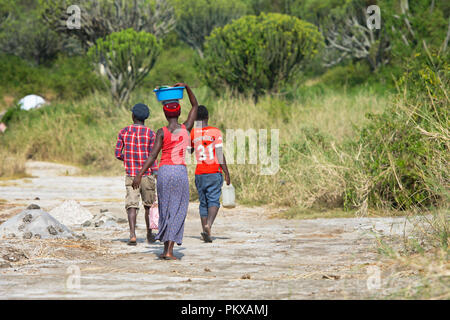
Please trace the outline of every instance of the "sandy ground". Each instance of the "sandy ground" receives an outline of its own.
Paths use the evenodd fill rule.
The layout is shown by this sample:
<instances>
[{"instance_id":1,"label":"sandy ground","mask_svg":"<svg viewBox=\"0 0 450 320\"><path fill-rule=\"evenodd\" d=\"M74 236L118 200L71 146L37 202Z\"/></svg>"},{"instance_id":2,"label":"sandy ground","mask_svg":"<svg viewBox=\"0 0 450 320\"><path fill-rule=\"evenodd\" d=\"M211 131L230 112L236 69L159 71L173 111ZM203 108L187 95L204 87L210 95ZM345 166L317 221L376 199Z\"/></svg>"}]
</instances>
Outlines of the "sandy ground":
<instances>
[{"instance_id":1,"label":"sandy ground","mask_svg":"<svg viewBox=\"0 0 450 320\"><path fill-rule=\"evenodd\" d=\"M405 218L365 218L298 220L272 219L270 209L239 207L232 209L221 209L213 229L214 235L212 245L200 241L201 228L197 211L198 203L191 203L186 221L183 245L176 247L175 254L181 259L177 261L158 260L157 255L162 252L162 243L148 244L144 241L145 224L142 212L138 216L138 247L127 247L128 227L125 222L116 229L88 227L71 228L78 234L86 234L87 240L12 240L0 239L1 255L8 255L10 263L0 268L0 299L205 299L344 299L381 298L408 282L408 278L396 277L386 274L377 254L374 234L403 234ZM61 165L38 162L29 162L26 169L34 177L17 180L0 181L0 198L7 201L0 202L0 223L22 210L31 203L35 203L48 212L67 198L77 200L94 214L106 208L117 217L126 217L123 207L124 189L124 177L78 177L76 168ZM380 278L375 271L380 270Z\"/></svg>"}]
</instances>

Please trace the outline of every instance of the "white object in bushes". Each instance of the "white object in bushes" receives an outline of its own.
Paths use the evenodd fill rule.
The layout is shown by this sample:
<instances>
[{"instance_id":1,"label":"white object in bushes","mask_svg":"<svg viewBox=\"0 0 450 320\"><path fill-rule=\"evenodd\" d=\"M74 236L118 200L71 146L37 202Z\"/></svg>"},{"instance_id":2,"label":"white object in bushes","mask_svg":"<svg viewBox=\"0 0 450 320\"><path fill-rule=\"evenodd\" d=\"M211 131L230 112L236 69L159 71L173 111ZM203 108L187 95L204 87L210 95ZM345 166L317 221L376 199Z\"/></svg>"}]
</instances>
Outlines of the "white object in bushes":
<instances>
[{"instance_id":1,"label":"white object in bushes","mask_svg":"<svg viewBox=\"0 0 450 320\"><path fill-rule=\"evenodd\" d=\"M26 96L19 101L20 108L23 110L28 110L41 107L41 106L45 104L46 102L42 97L35 95L30 95Z\"/></svg>"}]
</instances>

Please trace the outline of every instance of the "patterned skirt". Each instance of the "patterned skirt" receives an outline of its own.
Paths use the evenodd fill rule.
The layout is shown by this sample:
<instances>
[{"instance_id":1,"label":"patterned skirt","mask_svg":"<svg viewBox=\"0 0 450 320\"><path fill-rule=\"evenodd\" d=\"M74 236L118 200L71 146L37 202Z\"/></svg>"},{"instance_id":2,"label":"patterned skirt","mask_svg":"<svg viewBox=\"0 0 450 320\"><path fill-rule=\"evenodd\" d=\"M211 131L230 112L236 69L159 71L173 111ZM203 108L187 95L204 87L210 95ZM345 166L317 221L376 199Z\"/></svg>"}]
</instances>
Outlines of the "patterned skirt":
<instances>
[{"instance_id":1,"label":"patterned skirt","mask_svg":"<svg viewBox=\"0 0 450 320\"><path fill-rule=\"evenodd\" d=\"M182 244L184 229L184 224L187 213L189 202L189 184L187 170L186 166L182 165L162 165L159 169L157 177L157 185L159 216L159 227L156 239L162 242L173 241L180 245Z\"/></svg>"}]
</instances>

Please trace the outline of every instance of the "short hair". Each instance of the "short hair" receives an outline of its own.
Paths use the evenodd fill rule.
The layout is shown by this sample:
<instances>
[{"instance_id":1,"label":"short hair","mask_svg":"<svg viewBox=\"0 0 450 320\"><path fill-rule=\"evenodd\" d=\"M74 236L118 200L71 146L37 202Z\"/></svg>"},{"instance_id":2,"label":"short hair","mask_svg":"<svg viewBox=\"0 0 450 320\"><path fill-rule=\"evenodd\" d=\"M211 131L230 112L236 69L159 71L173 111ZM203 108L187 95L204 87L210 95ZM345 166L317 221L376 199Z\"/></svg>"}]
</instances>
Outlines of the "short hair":
<instances>
[{"instance_id":1,"label":"short hair","mask_svg":"<svg viewBox=\"0 0 450 320\"><path fill-rule=\"evenodd\" d=\"M134 105L132 109L132 112L135 117L137 120L144 121L149 117L150 113L148 106L142 103L137 103L139 104Z\"/></svg>"},{"instance_id":2,"label":"short hair","mask_svg":"<svg viewBox=\"0 0 450 320\"><path fill-rule=\"evenodd\" d=\"M205 120L209 118L209 114L207 108L203 105L199 105L198 108L197 116L197 120Z\"/></svg>"}]
</instances>

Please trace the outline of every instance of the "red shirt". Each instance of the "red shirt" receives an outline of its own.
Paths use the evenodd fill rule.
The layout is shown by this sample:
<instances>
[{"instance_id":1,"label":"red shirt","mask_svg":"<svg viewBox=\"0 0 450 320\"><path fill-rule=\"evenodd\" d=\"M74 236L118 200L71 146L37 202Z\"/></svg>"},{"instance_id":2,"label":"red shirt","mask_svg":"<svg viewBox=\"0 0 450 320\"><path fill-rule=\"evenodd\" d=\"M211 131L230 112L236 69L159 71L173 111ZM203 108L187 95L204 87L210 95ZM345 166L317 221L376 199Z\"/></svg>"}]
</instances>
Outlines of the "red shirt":
<instances>
[{"instance_id":1,"label":"red shirt","mask_svg":"<svg viewBox=\"0 0 450 320\"><path fill-rule=\"evenodd\" d=\"M194 128L191 132L191 147L194 148L197 164L195 174L198 175L203 174L218 173L222 171L218 160L216 154L216 148L222 147L222 137L221 133L219 129L211 126L200 128Z\"/></svg>"},{"instance_id":2,"label":"red shirt","mask_svg":"<svg viewBox=\"0 0 450 320\"><path fill-rule=\"evenodd\" d=\"M150 153L153 147L155 139L155 133L150 128L140 125L133 124L124 128L119 132L115 151L115 155L117 159L124 161L124 165L127 176L136 176L142 168ZM158 170L158 164L156 160L152 167L147 170L143 175L150 175L154 171Z\"/></svg>"},{"instance_id":3,"label":"red shirt","mask_svg":"<svg viewBox=\"0 0 450 320\"><path fill-rule=\"evenodd\" d=\"M189 133L186 129L185 125L183 123L180 129L176 129L172 134L167 127L163 127L164 136L163 140L161 160L160 161L160 166L167 165L186 165L185 160L186 149L189 145Z\"/></svg>"}]
</instances>

